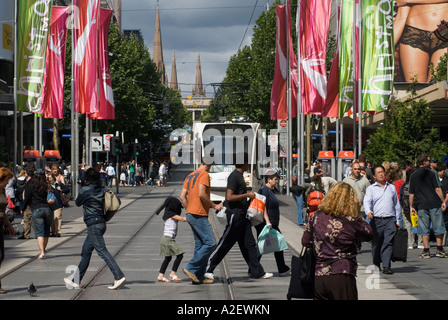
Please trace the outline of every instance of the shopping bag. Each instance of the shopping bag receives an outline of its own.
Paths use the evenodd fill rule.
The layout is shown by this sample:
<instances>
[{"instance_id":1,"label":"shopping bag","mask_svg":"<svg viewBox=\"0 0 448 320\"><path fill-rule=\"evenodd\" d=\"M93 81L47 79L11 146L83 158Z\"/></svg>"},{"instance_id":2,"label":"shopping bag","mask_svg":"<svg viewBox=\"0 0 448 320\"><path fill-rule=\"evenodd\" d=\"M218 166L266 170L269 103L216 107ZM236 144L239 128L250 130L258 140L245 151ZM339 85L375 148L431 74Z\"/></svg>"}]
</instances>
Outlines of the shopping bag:
<instances>
[{"instance_id":1,"label":"shopping bag","mask_svg":"<svg viewBox=\"0 0 448 320\"><path fill-rule=\"evenodd\" d=\"M8 208L10 209L14 209L15 207L15 206L9 195L8 196Z\"/></svg>"},{"instance_id":2,"label":"shopping bag","mask_svg":"<svg viewBox=\"0 0 448 320\"><path fill-rule=\"evenodd\" d=\"M251 202L249 207L247 211L247 216L250 220L252 225L255 226L263 222L264 220L264 212L265 208L266 198L265 196L258 193L255 193L255 197Z\"/></svg>"},{"instance_id":3,"label":"shopping bag","mask_svg":"<svg viewBox=\"0 0 448 320\"><path fill-rule=\"evenodd\" d=\"M302 257L298 257L293 255L291 262L291 275L290 282L287 295L287 299L291 301L291 298L308 299L312 299L314 296L314 281L308 282L301 280L300 277L301 272L304 261Z\"/></svg>"},{"instance_id":4,"label":"shopping bag","mask_svg":"<svg viewBox=\"0 0 448 320\"><path fill-rule=\"evenodd\" d=\"M417 227L418 225L418 214L415 212L411 212L410 215L411 219L412 227Z\"/></svg>"},{"instance_id":5,"label":"shopping bag","mask_svg":"<svg viewBox=\"0 0 448 320\"><path fill-rule=\"evenodd\" d=\"M399 228L396 233L394 237L392 249L392 252L391 261L395 262L397 261L401 261L406 262L407 260L408 244L408 234L407 229L401 228Z\"/></svg>"},{"instance_id":6,"label":"shopping bag","mask_svg":"<svg viewBox=\"0 0 448 320\"><path fill-rule=\"evenodd\" d=\"M258 247L259 255L270 253L278 251L282 251L288 249L287 243L283 235L278 231L272 228L271 229L266 225L258 237Z\"/></svg>"},{"instance_id":7,"label":"shopping bag","mask_svg":"<svg viewBox=\"0 0 448 320\"><path fill-rule=\"evenodd\" d=\"M298 276L301 281L308 282L312 282L314 281L315 273L315 267L316 261L313 248L311 247L302 247L301 255L299 256L300 262L300 264L298 272Z\"/></svg>"},{"instance_id":8,"label":"shopping bag","mask_svg":"<svg viewBox=\"0 0 448 320\"><path fill-rule=\"evenodd\" d=\"M220 223L220 224L225 225L227 225L227 219L226 208L224 207L223 209L218 212L217 213L217 218Z\"/></svg>"}]
</instances>

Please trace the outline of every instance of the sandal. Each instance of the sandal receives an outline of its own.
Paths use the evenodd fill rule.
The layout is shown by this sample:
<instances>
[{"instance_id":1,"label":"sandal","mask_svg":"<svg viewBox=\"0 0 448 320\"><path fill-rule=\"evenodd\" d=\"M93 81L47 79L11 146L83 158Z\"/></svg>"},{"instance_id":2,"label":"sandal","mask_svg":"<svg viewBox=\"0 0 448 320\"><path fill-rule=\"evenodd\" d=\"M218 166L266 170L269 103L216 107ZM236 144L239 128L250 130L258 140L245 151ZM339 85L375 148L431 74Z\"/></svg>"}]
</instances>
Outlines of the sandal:
<instances>
[{"instance_id":1,"label":"sandal","mask_svg":"<svg viewBox=\"0 0 448 320\"><path fill-rule=\"evenodd\" d=\"M8 291L4 289L0 288L0 294L6 294Z\"/></svg>"},{"instance_id":2,"label":"sandal","mask_svg":"<svg viewBox=\"0 0 448 320\"><path fill-rule=\"evenodd\" d=\"M173 276L170 276L169 280L170 279L172 281L176 282L180 282L183 280L176 275Z\"/></svg>"},{"instance_id":3,"label":"sandal","mask_svg":"<svg viewBox=\"0 0 448 320\"><path fill-rule=\"evenodd\" d=\"M162 278L157 278L158 282L164 282L168 283L171 281L169 280L164 277Z\"/></svg>"}]
</instances>

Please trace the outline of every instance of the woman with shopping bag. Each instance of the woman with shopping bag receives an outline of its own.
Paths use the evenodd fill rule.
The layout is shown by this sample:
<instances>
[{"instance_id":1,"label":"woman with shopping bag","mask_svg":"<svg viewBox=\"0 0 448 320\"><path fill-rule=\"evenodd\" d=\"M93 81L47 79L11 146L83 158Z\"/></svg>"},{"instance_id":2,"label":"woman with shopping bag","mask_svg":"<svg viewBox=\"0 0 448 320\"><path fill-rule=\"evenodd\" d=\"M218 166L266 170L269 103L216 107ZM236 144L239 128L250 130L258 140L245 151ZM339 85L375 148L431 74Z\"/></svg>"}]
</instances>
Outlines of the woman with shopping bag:
<instances>
[{"instance_id":1,"label":"woman with shopping bag","mask_svg":"<svg viewBox=\"0 0 448 320\"><path fill-rule=\"evenodd\" d=\"M348 183L340 182L333 187L325 197L315 213L310 219L301 241L304 247L312 247L316 257L314 288L314 300L358 300L358 295L356 282L357 262L357 241L369 241L373 239L373 232L371 227L362 217L360 213L360 203L354 189Z\"/></svg>"},{"instance_id":2,"label":"woman with shopping bag","mask_svg":"<svg viewBox=\"0 0 448 320\"><path fill-rule=\"evenodd\" d=\"M278 183L279 175L276 170L269 168L264 172L265 180L265 185L257 192L266 197L264 216L264 222L261 223L255 226L257 233L259 244L266 245L265 241L268 240L274 247L280 243L285 243L284 239L277 239L282 237L279 227L280 213L279 206L279 202L273 191L275 187ZM290 272L290 268L285 263L283 251L275 251L274 254L278 270L280 276L288 275ZM267 229L276 230L275 234L269 233ZM261 255L260 253L259 259L261 259Z\"/></svg>"}]
</instances>

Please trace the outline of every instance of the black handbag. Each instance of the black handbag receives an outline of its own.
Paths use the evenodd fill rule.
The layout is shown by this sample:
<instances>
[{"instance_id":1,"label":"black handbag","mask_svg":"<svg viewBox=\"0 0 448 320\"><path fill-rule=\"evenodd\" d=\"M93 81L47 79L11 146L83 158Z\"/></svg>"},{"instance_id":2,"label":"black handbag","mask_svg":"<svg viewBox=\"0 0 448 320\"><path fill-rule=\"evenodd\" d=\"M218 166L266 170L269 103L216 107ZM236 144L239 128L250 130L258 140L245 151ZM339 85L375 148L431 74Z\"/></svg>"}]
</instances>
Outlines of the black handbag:
<instances>
[{"instance_id":1,"label":"black handbag","mask_svg":"<svg viewBox=\"0 0 448 320\"><path fill-rule=\"evenodd\" d=\"M314 255L314 251L312 247L302 247L302 249L300 257L299 279L305 282L312 282L314 281L315 273L315 268L316 260Z\"/></svg>"},{"instance_id":2,"label":"black handbag","mask_svg":"<svg viewBox=\"0 0 448 320\"><path fill-rule=\"evenodd\" d=\"M314 253L312 247L310 248L303 247L300 256L293 256L291 263L291 277L287 295L287 299L291 301L291 298L308 299L312 299L314 296L314 283L315 261Z\"/></svg>"}]
</instances>

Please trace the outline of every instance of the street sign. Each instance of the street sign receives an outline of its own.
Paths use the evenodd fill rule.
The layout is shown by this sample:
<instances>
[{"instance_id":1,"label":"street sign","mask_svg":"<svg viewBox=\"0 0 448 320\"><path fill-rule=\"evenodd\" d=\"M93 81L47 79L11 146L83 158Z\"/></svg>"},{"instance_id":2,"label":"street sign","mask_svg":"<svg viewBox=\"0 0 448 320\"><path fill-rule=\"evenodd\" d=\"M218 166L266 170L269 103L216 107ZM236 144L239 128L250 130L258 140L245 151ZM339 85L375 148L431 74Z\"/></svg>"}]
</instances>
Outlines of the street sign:
<instances>
[{"instance_id":1,"label":"street sign","mask_svg":"<svg viewBox=\"0 0 448 320\"><path fill-rule=\"evenodd\" d=\"M102 140L100 136L92 136L91 139L91 151L94 152L102 152L103 150L103 145Z\"/></svg>"},{"instance_id":2,"label":"street sign","mask_svg":"<svg viewBox=\"0 0 448 320\"><path fill-rule=\"evenodd\" d=\"M287 130L287 120L285 119L278 119L278 132L286 132Z\"/></svg>"},{"instance_id":3,"label":"street sign","mask_svg":"<svg viewBox=\"0 0 448 320\"><path fill-rule=\"evenodd\" d=\"M110 151L110 139L115 135L111 134L105 134L104 133L103 138L104 151Z\"/></svg>"},{"instance_id":4,"label":"street sign","mask_svg":"<svg viewBox=\"0 0 448 320\"><path fill-rule=\"evenodd\" d=\"M278 136L276 135L269 135L268 138L268 145L271 146L277 146L278 144Z\"/></svg>"}]
</instances>

